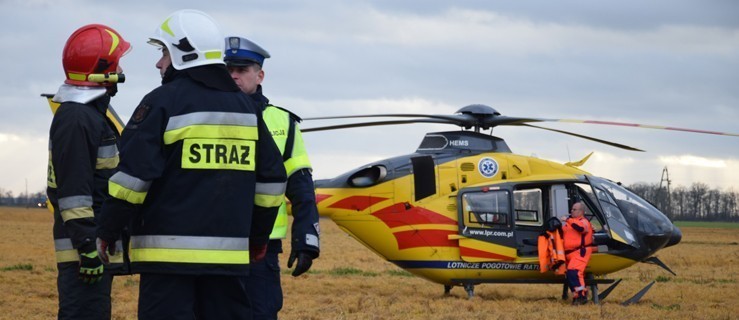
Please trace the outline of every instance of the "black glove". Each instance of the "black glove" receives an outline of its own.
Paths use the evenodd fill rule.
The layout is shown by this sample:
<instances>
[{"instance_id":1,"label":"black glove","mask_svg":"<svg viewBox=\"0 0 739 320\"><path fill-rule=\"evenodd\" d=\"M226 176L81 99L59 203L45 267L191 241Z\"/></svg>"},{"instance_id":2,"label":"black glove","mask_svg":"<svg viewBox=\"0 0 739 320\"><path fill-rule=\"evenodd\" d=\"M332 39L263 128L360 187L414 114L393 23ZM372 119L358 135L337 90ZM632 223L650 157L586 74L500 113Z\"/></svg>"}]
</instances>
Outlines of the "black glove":
<instances>
[{"instance_id":1,"label":"black glove","mask_svg":"<svg viewBox=\"0 0 739 320\"><path fill-rule=\"evenodd\" d=\"M295 269L292 273L292 276L296 277L304 273L309 270L312 265L313 256L305 251L300 251L292 250L288 262L287 267L291 268L296 259L298 260Z\"/></svg>"},{"instance_id":2,"label":"black glove","mask_svg":"<svg viewBox=\"0 0 739 320\"><path fill-rule=\"evenodd\" d=\"M78 249L79 257L80 255L79 272L79 279L87 284L93 284L97 282L102 278L104 270L103 262L98 257L98 252L94 244L90 243Z\"/></svg>"}]
</instances>

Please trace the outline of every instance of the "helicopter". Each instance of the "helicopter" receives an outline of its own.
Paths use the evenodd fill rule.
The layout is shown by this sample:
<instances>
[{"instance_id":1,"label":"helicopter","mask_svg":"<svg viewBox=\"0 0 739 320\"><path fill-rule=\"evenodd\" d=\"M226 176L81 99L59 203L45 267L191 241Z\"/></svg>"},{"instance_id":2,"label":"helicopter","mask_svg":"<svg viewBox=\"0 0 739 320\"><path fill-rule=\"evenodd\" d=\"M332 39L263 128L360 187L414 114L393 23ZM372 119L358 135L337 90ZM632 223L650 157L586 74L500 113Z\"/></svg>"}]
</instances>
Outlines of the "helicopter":
<instances>
[{"instance_id":1,"label":"helicopter","mask_svg":"<svg viewBox=\"0 0 739 320\"><path fill-rule=\"evenodd\" d=\"M563 284L563 299L567 299L567 287L562 276L540 271L536 238L545 231L547 220L568 215L570 206L577 200L585 204L585 215L593 224L595 249L586 270L586 281L595 303L602 301L620 282L605 276L641 262L658 265L674 275L673 271L654 255L660 250L681 242L682 232L659 209L616 182L595 176L579 168L593 153L578 161L563 164L532 157L513 154L504 139L480 132L498 126L523 126L566 134L632 151L644 151L630 146L569 132L530 124L549 121L627 126L733 136L738 134L699 130L590 120L548 119L504 116L490 106L476 104L464 107L450 115L402 114L382 114L303 118L307 121L383 117L412 118L407 119L352 123L301 129L304 133L369 126L420 123L439 123L459 126L463 130L427 133L414 153L373 162L330 179L315 180L318 213L331 219L345 232L378 255L408 272L443 286L445 295L455 286L463 287L469 298L473 297L475 286L484 283L510 283ZM636 303L653 285L654 281L622 304ZM613 284L599 295L598 284Z\"/></svg>"}]
</instances>

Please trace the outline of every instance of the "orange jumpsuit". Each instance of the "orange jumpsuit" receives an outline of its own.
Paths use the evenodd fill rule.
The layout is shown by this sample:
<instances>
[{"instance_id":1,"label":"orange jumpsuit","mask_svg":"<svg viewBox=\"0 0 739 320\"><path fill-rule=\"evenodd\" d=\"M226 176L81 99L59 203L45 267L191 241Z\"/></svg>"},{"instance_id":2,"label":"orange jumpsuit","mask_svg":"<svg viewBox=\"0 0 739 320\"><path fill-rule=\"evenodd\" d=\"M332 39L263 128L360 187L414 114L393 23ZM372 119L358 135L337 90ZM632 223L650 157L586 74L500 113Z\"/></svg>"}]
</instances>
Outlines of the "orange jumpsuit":
<instances>
[{"instance_id":1,"label":"orange jumpsuit","mask_svg":"<svg viewBox=\"0 0 739 320\"><path fill-rule=\"evenodd\" d=\"M566 263L567 269L566 274L567 282L572 292L575 293L575 297L585 297L587 292L584 279L584 272L592 254L592 249L590 246L593 241L593 231L592 226L588 220L584 217L575 218L569 217L566 221L563 227L564 246L566 257Z\"/></svg>"}]
</instances>

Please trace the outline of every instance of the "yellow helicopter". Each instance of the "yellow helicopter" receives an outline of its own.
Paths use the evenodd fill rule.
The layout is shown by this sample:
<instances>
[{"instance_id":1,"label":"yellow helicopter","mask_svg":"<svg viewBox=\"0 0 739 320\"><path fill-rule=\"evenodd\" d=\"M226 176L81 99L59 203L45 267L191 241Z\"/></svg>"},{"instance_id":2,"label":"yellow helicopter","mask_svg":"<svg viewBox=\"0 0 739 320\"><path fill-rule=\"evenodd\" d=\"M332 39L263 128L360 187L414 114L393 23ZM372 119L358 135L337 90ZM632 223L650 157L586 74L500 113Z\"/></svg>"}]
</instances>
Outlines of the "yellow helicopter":
<instances>
[{"instance_id":1,"label":"yellow helicopter","mask_svg":"<svg viewBox=\"0 0 739 320\"><path fill-rule=\"evenodd\" d=\"M479 132L503 125L526 126L563 133L629 150L643 151L632 147L569 132L536 126L529 123L550 121L631 126L734 136L738 134L612 122L506 117L487 105L465 106L453 115L394 114L318 117L303 120L317 120L382 117L413 118L408 119L344 124L302 129L308 132L370 126L415 123L445 123L460 126L466 130L427 133L415 153L374 162L350 171L335 178L315 181L318 213L331 219L344 231L380 256L415 275L443 285L447 295L453 286L463 286L469 297L473 297L475 285L486 283L564 283L564 277L540 270L536 238L545 231L547 220L568 214L570 206L578 200L586 204L586 215L595 229L594 242L597 248L586 269L588 283L595 303L605 298L621 280L598 295L597 284L616 282L604 276L641 262L656 264L675 274L654 255L660 249L678 244L682 236L681 231L657 208L617 183L594 176L580 169L590 155L579 161L562 164L531 157L513 154L503 139ZM623 305L637 302L652 285L653 281ZM563 289L563 298L567 297L566 285Z\"/></svg>"}]
</instances>

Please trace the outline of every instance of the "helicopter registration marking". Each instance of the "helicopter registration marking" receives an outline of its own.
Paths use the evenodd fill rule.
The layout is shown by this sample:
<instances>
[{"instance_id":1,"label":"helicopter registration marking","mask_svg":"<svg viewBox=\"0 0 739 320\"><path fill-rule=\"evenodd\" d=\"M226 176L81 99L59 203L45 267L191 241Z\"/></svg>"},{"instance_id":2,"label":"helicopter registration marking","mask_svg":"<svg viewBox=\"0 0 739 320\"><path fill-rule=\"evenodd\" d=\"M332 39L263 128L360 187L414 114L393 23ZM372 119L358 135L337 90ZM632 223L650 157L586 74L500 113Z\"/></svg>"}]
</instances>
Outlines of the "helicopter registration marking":
<instances>
[{"instance_id":1,"label":"helicopter registration marking","mask_svg":"<svg viewBox=\"0 0 739 320\"><path fill-rule=\"evenodd\" d=\"M494 177L497 173L499 169L499 165L494 159L487 157L480 159L478 165L478 169L481 174L486 178L490 178Z\"/></svg>"}]
</instances>

